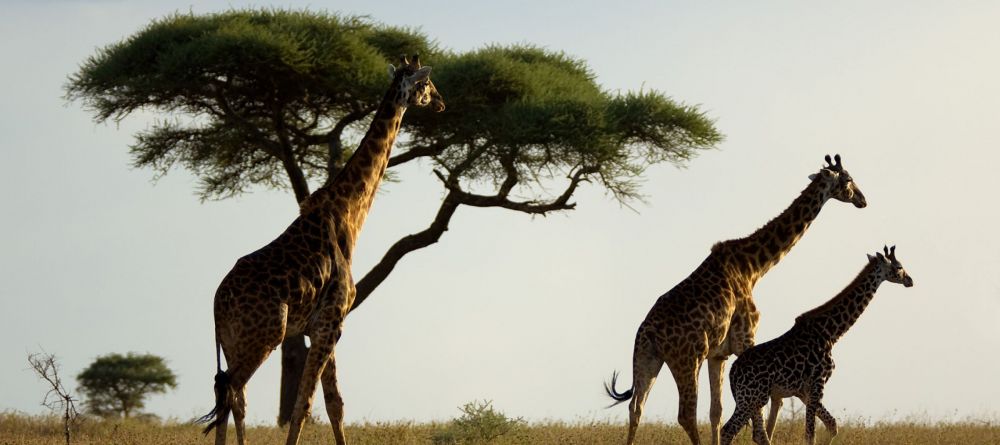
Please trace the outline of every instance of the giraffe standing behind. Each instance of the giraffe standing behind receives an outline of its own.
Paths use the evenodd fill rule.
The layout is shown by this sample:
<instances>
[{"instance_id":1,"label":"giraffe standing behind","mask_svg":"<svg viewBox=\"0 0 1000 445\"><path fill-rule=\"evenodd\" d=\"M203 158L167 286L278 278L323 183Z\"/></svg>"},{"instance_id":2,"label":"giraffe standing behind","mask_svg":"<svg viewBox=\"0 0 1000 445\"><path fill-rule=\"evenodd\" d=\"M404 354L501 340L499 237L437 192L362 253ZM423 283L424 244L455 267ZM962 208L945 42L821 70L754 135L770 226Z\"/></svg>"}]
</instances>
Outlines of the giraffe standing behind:
<instances>
[{"instance_id":1,"label":"giraffe standing behind","mask_svg":"<svg viewBox=\"0 0 1000 445\"><path fill-rule=\"evenodd\" d=\"M882 282L887 281L912 287L913 281L896 257L894 246L874 255L868 255L868 262L859 274L844 290L824 304L799 316L791 329L779 337L746 350L734 363L730 375L731 388L736 402L735 412L722 430L722 445L728 445L749 420L753 423L753 442L762 445L770 443L782 398L794 396L800 398L806 407L805 420L805 440L813 445L815 436L815 416L819 417L833 438L837 433L836 421L822 403L824 388L834 369L832 350L835 343L846 333L862 314ZM772 404L765 432L761 410L770 397Z\"/></svg>"},{"instance_id":2,"label":"giraffe standing behind","mask_svg":"<svg viewBox=\"0 0 1000 445\"><path fill-rule=\"evenodd\" d=\"M299 215L282 234L261 249L239 259L217 289L214 305L217 353L224 352L228 368L224 372L217 356L218 372L215 377L216 405L201 421L209 424L203 432L216 428L216 445L225 445L229 412L234 414L238 444L246 444L244 422L246 411L245 386L252 375L287 335L307 334L311 342L289 428L287 445L296 445L303 422L310 408L317 381L321 379L326 407L338 445L346 444L343 428L343 402L337 385L334 347L342 331L342 323L353 303L355 292L351 271L351 259L356 240L372 203L378 185L385 171L392 146L407 106L431 106L436 111L443 111L444 103L429 77L431 68L421 66L415 55L411 62L404 57L399 68L389 66L391 84L376 111L368 131L354 153L334 179L302 202Z\"/></svg>"},{"instance_id":3,"label":"giraffe standing behind","mask_svg":"<svg viewBox=\"0 0 1000 445\"><path fill-rule=\"evenodd\" d=\"M630 418L627 445L633 445L645 401L663 364L667 364L676 383L679 395L678 421L694 444L700 444L696 421L698 377L702 363L708 359L711 395L710 419L713 445L718 445L722 411L721 388L725 361L730 354L739 354L752 345L759 315L752 299L752 290L757 281L786 255L805 232L827 201L831 198L862 208L867 205L865 198L841 163L839 154L833 161L826 155L827 165L814 175L810 175L810 183L785 211L748 237L721 242L712 247L710 254L694 272L657 300L638 329L633 350L633 388L619 394L615 388L617 371L604 389L618 403L631 400L629 407Z\"/></svg>"}]
</instances>

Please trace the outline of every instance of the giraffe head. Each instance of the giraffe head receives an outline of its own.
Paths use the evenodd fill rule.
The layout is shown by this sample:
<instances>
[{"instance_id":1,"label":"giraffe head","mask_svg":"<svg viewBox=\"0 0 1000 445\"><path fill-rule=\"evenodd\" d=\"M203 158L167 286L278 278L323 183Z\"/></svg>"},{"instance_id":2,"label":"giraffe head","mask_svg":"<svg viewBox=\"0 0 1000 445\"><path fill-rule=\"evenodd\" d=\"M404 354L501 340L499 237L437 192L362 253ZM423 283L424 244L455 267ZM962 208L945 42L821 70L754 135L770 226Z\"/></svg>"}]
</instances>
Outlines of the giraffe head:
<instances>
[{"instance_id":1,"label":"giraffe head","mask_svg":"<svg viewBox=\"0 0 1000 445\"><path fill-rule=\"evenodd\" d=\"M406 56L401 56L401 63L398 68L390 64L388 68L389 75L398 86L396 98L397 104L402 107L413 106L421 107L430 105L435 112L443 111L445 107L443 99L430 79L431 66L420 66L419 56L415 54L410 61Z\"/></svg>"},{"instance_id":2,"label":"giraffe head","mask_svg":"<svg viewBox=\"0 0 1000 445\"><path fill-rule=\"evenodd\" d=\"M902 265L895 256L895 246L890 247L884 246L884 254L878 251L874 256L868 255L869 261L874 263L877 270L877 275L887 281L904 285L906 287L913 287L913 280L904 269Z\"/></svg>"},{"instance_id":3,"label":"giraffe head","mask_svg":"<svg viewBox=\"0 0 1000 445\"><path fill-rule=\"evenodd\" d=\"M867 202L863 194L849 173L842 166L840 155L838 154L833 157L833 161L829 155L825 156L826 165L816 174L810 175L810 180L817 181L821 181L830 191L830 196L840 201L852 203L856 208L863 208L867 206Z\"/></svg>"}]
</instances>

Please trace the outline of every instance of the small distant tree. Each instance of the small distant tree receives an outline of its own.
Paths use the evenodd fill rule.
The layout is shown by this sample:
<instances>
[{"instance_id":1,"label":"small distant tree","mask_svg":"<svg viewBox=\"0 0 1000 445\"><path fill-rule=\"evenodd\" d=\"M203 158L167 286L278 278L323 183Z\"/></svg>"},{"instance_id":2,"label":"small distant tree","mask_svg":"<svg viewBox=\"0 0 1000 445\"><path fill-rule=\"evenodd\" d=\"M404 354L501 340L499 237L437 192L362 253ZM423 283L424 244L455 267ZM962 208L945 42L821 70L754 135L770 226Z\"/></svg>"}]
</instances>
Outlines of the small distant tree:
<instances>
[{"instance_id":1,"label":"small distant tree","mask_svg":"<svg viewBox=\"0 0 1000 445\"><path fill-rule=\"evenodd\" d=\"M42 353L33 353L28 355L28 361L32 369L40 379L46 381L50 388L43 399L42 404L55 412L63 413L65 443L69 445L71 437L71 428L78 415L75 405L76 400L62 384L59 374L59 366L54 354Z\"/></svg>"},{"instance_id":2,"label":"small distant tree","mask_svg":"<svg viewBox=\"0 0 1000 445\"><path fill-rule=\"evenodd\" d=\"M146 396L157 393L164 393L169 389L176 388L176 376L166 365L163 358L150 354L137 354L131 352L124 356L116 353L99 357L77 377L81 390L86 396L86 405L89 412L104 417L119 417L128 418L144 407Z\"/></svg>"}]
</instances>

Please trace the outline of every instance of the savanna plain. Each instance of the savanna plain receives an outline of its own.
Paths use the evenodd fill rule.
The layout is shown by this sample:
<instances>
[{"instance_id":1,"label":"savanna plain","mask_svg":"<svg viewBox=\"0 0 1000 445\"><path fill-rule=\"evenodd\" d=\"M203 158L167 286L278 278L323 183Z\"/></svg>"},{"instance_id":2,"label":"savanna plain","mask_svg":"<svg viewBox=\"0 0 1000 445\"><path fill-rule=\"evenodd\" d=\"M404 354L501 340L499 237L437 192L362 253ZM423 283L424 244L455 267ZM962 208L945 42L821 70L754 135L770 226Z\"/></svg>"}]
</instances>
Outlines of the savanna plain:
<instances>
[{"instance_id":1,"label":"savanna plain","mask_svg":"<svg viewBox=\"0 0 1000 445\"><path fill-rule=\"evenodd\" d=\"M358 445L426 444L431 445L458 444L559 444L623 444L626 431L624 421L620 424L580 422L573 423L553 422L497 424L463 424L457 427L454 421L437 423L398 422L354 424L346 426L346 432L350 443ZM833 443L846 445L857 444L1000 444L1000 422L973 420L947 423L921 420L890 422L845 421ZM205 444L212 443L213 438L202 436L199 426L177 421L155 422L131 420L101 420L83 417L71 430L71 443L80 445L117 444L128 445ZM16 413L0 413L0 445L42 445L66 443L62 419L54 416L32 416ZM674 424L648 422L640 426L636 444L681 444L688 442L683 430ZM284 444L286 429L268 426L254 426L247 429L248 440L255 444ZM773 444L801 443L803 438L803 423L786 421L778 423ZM332 443L332 433L328 424L321 422L309 422L299 443L306 444ZM752 444L748 427L737 438L736 444ZM818 424L817 443L826 443L828 437ZM702 425L702 439L708 438L707 425ZM229 443L236 443L231 425Z\"/></svg>"}]
</instances>

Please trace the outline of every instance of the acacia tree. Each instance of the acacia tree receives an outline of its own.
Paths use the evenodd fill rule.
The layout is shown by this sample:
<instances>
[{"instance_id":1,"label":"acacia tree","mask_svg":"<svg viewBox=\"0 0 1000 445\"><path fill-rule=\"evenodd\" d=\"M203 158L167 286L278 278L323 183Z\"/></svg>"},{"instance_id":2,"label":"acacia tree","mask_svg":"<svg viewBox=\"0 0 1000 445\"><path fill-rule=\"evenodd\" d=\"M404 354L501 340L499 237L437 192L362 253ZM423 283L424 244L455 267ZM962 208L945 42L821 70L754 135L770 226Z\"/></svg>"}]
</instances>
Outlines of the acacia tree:
<instances>
[{"instance_id":1,"label":"acacia tree","mask_svg":"<svg viewBox=\"0 0 1000 445\"><path fill-rule=\"evenodd\" d=\"M124 356L116 353L99 357L77 377L81 390L86 396L86 404L90 412L104 417L120 415L125 419L144 407L145 399L152 394L165 392L169 389L176 387L176 377L166 365L163 358L150 354L137 354L131 352Z\"/></svg>"},{"instance_id":2,"label":"acacia tree","mask_svg":"<svg viewBox=\"0 0 1000 445\"><path fill-rule=\"evenodd\" d=\"M526 45L490 46L463 54L440 49L419 31L379 24L365 18L279 10L247 10L205 15L174 15L155 21L127 39L101 49L70 76L66 97L84 102L100 122L121 119L141 108L164 112L168 116L138 135L130 148L134 164L164 174L179 166L199 177L201 199L224 199L256 186L291 189L299 203L309 195L311 185L332 179L349 155L345 142L360 133L386 86L385 65L402 54L420 53L424 63L434 66L433 79L449 106L443 113L408 112L402 130L409 138L389 161L390 168L424 158L446 192L428 228L394 242L379 262L357 281L356 309L382 283L405 255L438 242L459 206L496 207L540 215L574 208L573 194L584 181L597 184L623 203L641 198L635 182L649 165L666 162L682 165L700 150L714 147L722 138L708 118L695 107L676 103L655 89L617 94L602 90L584 61L556 52ZM306 351L301 335L282 344L283 377L279 424L289 419Z\"/></svg>"}]
</instances>

